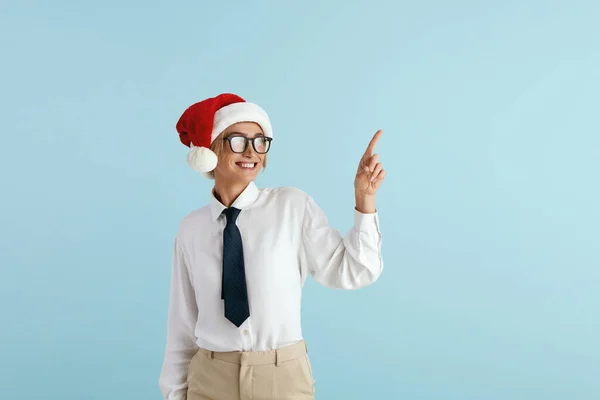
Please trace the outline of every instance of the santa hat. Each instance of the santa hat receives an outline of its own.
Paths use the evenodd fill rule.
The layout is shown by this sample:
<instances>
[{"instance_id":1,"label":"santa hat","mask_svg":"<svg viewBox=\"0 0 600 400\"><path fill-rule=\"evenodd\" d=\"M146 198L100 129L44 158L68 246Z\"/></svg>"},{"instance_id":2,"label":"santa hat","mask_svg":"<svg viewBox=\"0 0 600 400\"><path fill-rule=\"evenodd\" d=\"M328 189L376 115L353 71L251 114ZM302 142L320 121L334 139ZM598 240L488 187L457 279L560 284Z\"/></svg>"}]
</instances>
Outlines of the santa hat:
<instances>
[{"instance_id":1,"label":"santa hat","mask_svg":"<svg viewBox=\"0 0 600 400\"><path fill-rule=\"evenodd\" d=\"M209 148L215 139L226 129L233 124L241 122L255 122L261 127L265 136L272 138L272 129L269 117L265 111L257 105L246 101L239 96L229 93L225 93L196 103L186 109L176 124L176 129L179 134L180 141L191 149L187 156L187 163L191 168L208 176L210 171L214 170L217 165L217 155Z\"/></svg>"}]
</instances>

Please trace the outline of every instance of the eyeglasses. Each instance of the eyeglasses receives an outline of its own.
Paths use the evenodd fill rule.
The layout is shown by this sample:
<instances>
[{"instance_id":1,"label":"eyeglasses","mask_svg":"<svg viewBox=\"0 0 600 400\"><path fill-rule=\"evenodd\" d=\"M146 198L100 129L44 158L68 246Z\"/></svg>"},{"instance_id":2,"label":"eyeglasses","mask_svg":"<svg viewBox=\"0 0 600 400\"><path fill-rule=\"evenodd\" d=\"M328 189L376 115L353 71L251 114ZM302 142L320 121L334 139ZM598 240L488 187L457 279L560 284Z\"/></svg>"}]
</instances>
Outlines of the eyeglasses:
<instances>
[{"instance_id":1,"label":"eyeglasses","mask_svg":"<svg viewBox=\"0 0 600 400\"><path fill-rule=\"evenodd\" d=\"M272 138L262 136L258 136L253 138L249 138L244 136L238 135L232 135L222 139L228 141L232 152L237 153L244 153L248 146L248 142L252 142L252 146L256 153L263 154L267 153L269 151L272 139Z\"/></svg>"}]
</instances>

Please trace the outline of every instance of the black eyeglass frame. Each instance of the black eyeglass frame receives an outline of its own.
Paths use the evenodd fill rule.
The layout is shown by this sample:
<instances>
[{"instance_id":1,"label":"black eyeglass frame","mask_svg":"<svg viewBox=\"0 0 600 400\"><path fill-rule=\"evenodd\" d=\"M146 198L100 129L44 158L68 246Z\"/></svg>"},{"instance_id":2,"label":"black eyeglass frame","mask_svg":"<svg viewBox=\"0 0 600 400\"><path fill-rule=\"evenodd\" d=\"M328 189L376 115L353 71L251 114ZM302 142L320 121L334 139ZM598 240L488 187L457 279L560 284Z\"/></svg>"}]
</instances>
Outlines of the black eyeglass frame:
<instances>
[{"instance_id":1,"label":"black eyeglass frame","mask_svg":"<svg viewBox=\"0 0 600 400\"><path fill-rule=\"evenodd\" d=\"M253 138L249 138L243 135L238 135L234 134L222 139L225 141L228 141L229 143L230 150L235 153L239 154L243 153L247 150L248 146L248 142L252 142L252 146L255 152L259 154L264 154L268 153L271 147L272 138L260 135ZM231 139L236 137L240 137L245 139L245 144L243 150L238 152L234 151L231 144ZM262 139L268 142L267 152L262 152L258 151L254 141L257 139Z\"/></svg>"}]
</instances>

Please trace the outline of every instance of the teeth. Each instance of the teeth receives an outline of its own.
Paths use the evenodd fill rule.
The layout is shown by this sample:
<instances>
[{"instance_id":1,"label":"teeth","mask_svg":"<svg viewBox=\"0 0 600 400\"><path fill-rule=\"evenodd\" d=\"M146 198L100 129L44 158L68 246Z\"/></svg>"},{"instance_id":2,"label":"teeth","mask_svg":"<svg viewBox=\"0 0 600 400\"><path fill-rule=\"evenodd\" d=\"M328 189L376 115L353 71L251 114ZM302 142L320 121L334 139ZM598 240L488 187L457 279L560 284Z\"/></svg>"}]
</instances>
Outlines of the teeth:
<instances>
[{"instance_id":1,"label":"teeth","mask_svg":"<svg viewBox=\"0 0 600 400\"><path fill-rule=\"evenodd\" d=\"M250 168L248 169L254 168L255 164L256 163L240 163L239 165L243 168Z\"/></svg>"}]
</instances>

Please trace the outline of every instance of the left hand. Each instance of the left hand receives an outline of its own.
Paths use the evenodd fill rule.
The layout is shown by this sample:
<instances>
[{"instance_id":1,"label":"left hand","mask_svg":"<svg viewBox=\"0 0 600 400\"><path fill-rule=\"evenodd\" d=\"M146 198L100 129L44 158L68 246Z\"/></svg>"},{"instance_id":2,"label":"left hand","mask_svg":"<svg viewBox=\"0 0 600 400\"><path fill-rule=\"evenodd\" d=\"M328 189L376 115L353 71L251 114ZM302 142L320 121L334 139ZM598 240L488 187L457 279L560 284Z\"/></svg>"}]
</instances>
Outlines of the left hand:
<instances>
[{"instance_id":1,"label":"left hand","mask_svg":"<svg viewBox=\"0 0 600 400\"><path fill-rule=\"evenodd\" d=\"M354 183L356 195L366 197L375 196L377 190L381 184L386 174L386 172L378 161L380 156L377 154L373 154L376 144L382 134L382 130L378 130L370 142L360 161Z\"/></svg>"}]
</instances>

